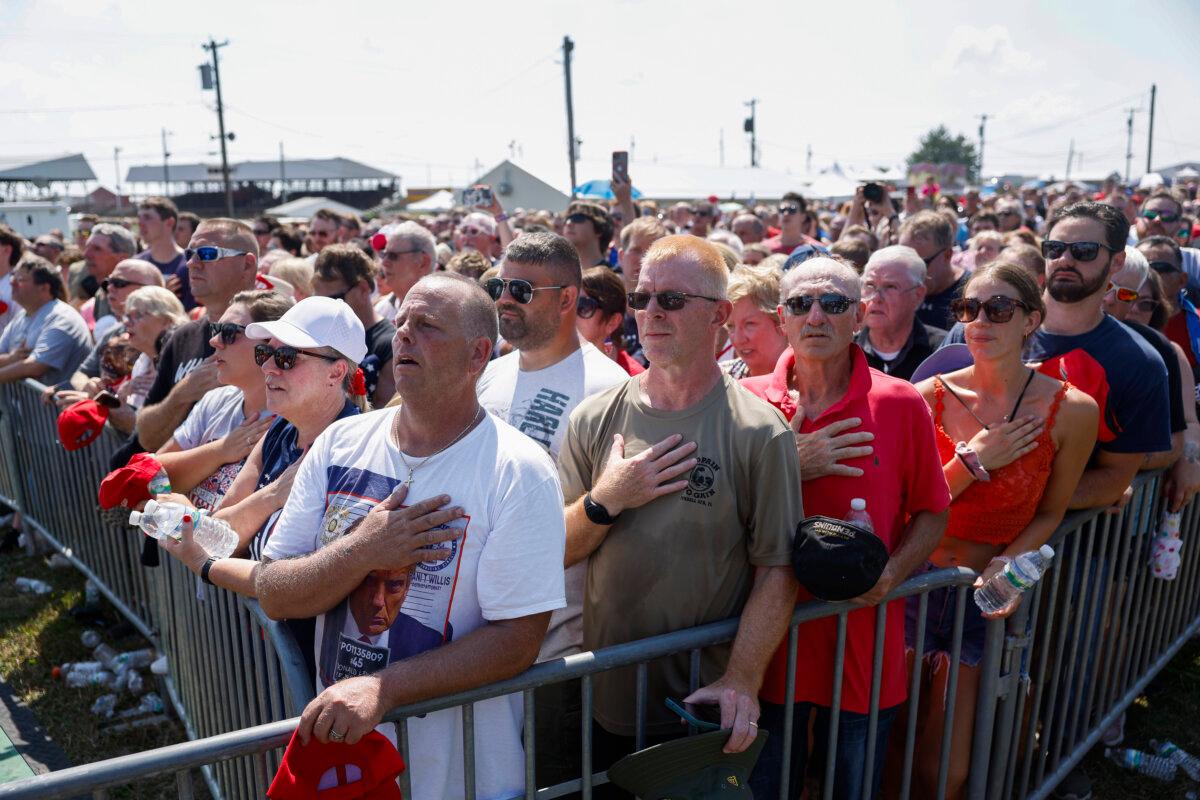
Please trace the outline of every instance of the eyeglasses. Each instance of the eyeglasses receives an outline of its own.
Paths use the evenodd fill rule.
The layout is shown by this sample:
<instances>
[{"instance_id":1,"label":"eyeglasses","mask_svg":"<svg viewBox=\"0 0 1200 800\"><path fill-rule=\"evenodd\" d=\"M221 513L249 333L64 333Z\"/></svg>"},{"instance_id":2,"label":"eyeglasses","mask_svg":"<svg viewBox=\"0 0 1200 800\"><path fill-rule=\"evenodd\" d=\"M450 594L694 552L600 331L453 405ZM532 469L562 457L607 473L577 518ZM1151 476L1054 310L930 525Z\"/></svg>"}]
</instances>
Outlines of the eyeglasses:
<instances>
[{"instance_id":1,"label":"eyeglasses","mask_svg":"<svg viewBox=\"0 0 1200 800\"><path fill-rule=\"evenodd\" d=\"M1180 268L1171 262L1165 261L1149 261L1149 267L1157 273L1162 274L1169 274L1179 272L1181 272Z\"/></svg>"},{"instance_id":2,"label":"eyeglasses","mask_svg":"<svg viewBox=\"0 0 1200 800\"><path fill-rule=\"evenodd\" d=\"M520 304L527 304L533 301L534 292L548 290L562 289L567 287L561 285L541 287L535 287L528 281L521 279L509 279L491 278L485 285L485 289L494 301L499 301L502 297L506 287L509 295Z\"/></svg>"},{"instance_id":3,"label":"eyeglasses","mask_svg":"<svg viewBox=\"0 0 1200 800\"><path fill-rule=\"evenodd\" d=\"M894 284L889 284L877 285L871 282L863 283L862 290L862 300L867 301L873 299L877 296L885 300L889 300L893 299L901 293L915 290L919 287L916 285L904 287Z\"/></svg>"},{"instance_id":4,"label":"eyeglasses","mask_svg":"<svg viewBox=\"0 0 1200 800\"><path fill-rule=\"evenodd\" d=\"M974 322L979 316L981 309L990 322L1000 324L1006 323L1011 320L1017 307L1021 308L1028 312L1031 308L1022 301L1001 295L996 295L984 301L973 298L959 298L952 301L950 305L950 310L957 321L964 323Z\"/></svg>"},{"instance_id":5,"label":"eyeglasses","mask_svg":"<svg viewBox=\"0 0 1200 800\"><path fill-rule=\"evenodd\" d=\"M459 228L459 234L466 236L477 236L485 233L486 232L474 227L468 226Z\"/></svg>"},{"instance_id":6,"label":"eyeglasses","mask_svg":"<svg viewBox=\"0 0 1200 800\"><path fill-rule=\"evenodd\" d=\"M697 216L704 217L708 217L712 214L711 210L707 209L698 209L693 213Z\"/></svg>"},{"instance_id":7,"label":"eyeglasses","mask_svg":"<svg viewBox=\"0 0 1200 800\"><path fill-rule=\"evenodd\" d=\"M577 305L576 309L578 318L591 319L600 307L599 302L593 298L581 293L577 300Z\"/></svg>"},{"instance_id":8,"label":"eyeglasses","mask_svg":"<svg viewBox=\"0 0 1200 800\"><path fill-rule=\"evenodd\" d=\"M1117 300L1128 303L1137 300L1138 296L1137 290L1132 289L1120 286L1110 281L1106 289L1106 294L1111 293L1115 291Z\"/></svg>"},{"instance_id":9,"label":"eyeglasses","mask_svg":"<svg viewBox=\"0 0 1200 800\"><path fill-rule=\"evenodd\" d=\"M422 252L419 250L408 250L394 251L385 249L381 251L380 256L383 261L388 261L399 260L402 256Z\"/></svg>"},{"instance_id":10,"label":"eyeglasses","mask_svg":"<svg viewBox=\"0 0 1200 800\"><path fill-rule=\"evenodd\" d=\"M1132 308L1144 314L1153 314L1160 304L1160 302L1151 298L1145 298L1139 300L1133 304Z\"/></svg>"},{"instance_id":11,"label":"eyeglasses","mask_svg":"<svg viewBox=\"0 0 1200 800\"><path fill-rule=\"evenodd\" d=\"M245 330L246 326L233 323L215 323L209 322L207 331L209 340L219 336L223 345L228 346L232 345L237 339L238 335L242 334Z\"/></svg>"},{"instance_id":12,"label":"eyeglasses","mask_svg":"<svg viewBox=\"0 0 1200 800\"><path fill-rule=\"evenodd\" d=\"M797 205L781 205L778 212L782 215L798 214L801 208Z\"/></svg>"},{"instance_id":13,"label":"eyeglasses","mask_svg":"<svg viewBox=\"0 0 1200 800\"><path fill-rule=\"evenodd\" d=\"M1143 218L1153 221L1157 220L1164 224L1169 224L1177 222L1181 219L1182 215L1177 212L1165 212L1154 210L1144 210L1138 215Z\"/></svg>"},{"instance_id":14,"label":"eyeglasses","mask_svg":"<svg viewBox=\"0 0 1200 800\"><path fill-rule=\"evenodd\" d=\"M315 238L328 238L333 235L333 231L319 230L310 230L309 234Z\"/></svg>"},{"instance_id":15,"label":"eyeglasses","mask_svg":"<svg viewBox=\"0 0 1200 800\"><path fill-rule=\"evenodd\" d=\"M841 294L829 292L816 297L805 295L792 296L782 303L791 316L804 316L810 312L814 304L819 304L824 313L832 315L840 315L847 312L857 300L851 298Z\"/></svg>"},{"instance_id":16,"label":"eyeglasses","mask_svg":"<svg viewBox=\"0 0 1200 800\"><path fill-rule=\"evenodd\" d=\"M128 328L131 325L135 325L144 319L146 315L136 312L130 312L123 316L121 320L122 325Z\"/></svg>"},{"instance_id":17,"label":"eyeglasses","mask_svg":"<svg viewBox=\"0 0 1200 800\"><path fill-rule=\"evenodd\" d=\"M1097 242L1078 242L1068 243L1052 240L1044 240L1041 246L1042 254L1046 259L1055 260L1062 258L1065 252L1069 249L1072 258L1078 262L1090 262L1096 258L1101 248L1113 253L1118 252L1113 248Z\"/></svg>"},{"instance_id":18,"label":"eyeglasses","mask_svg":"<svg viewBox=\"0 0 1200 800\"><path fill-rule=\"evenodd\" d=\"M253 234L256 236L263 236L271 234L271 229L261 229L255 228L257 229L253 229Z\"/></svg>"},{"instance_id":19,"label":"eyeglasses","mask_svg":"<svg viewBox=\"0 0 1200 800\"><path fill-rule=\"evenodd\" d=\"M211 262L225 258L230 257L246 255L247 251L233 249L215 246L203 246L192 249L190 248L184 251L185 262L190 262L195 258L202 262Z\"/></svg>"},{"instance_id":20,"label":"eyeglasses","mask_svg":"<svg viewBox=\"0 0 1200 800\"><path fill-rule=\"evenodd\" d=\"M110 288L121 289L131 286L145 286L146 284L139 283L119 278L108 278L100 282L100 286L107 292Z\"/></svg>"},{"instance_id":21,"label":"eyeglasses","mask_svg":"<svg viewBox=\"0 0 1200 800\"><path fill-rule=\"evenodd\" d=\"M254 346L254 359L257 365L261 367L269 359L273 357L275 365L281 370L287 371L293 368L299 355L305 355L321 359L330 362L336 362L340 358L304 350L289 346L274 347L267 343L261 343Z\"/></svg>"},{"instance_id":22,"label":"eyeglasses","mask_svg":"<svg viewBox=\"0 0 1200 800\"><path fill-rule=\"evenodd\" d=\"M710 297L678 291L664 291L655 293L635 291L627 294L627 305L634 310L644 310L648 308L651 298L655 299L660 308L665 311L673 311L682 310L689 299L700 299L712 302L719 302L718 298Z\"/></svg>"}]
</instances>

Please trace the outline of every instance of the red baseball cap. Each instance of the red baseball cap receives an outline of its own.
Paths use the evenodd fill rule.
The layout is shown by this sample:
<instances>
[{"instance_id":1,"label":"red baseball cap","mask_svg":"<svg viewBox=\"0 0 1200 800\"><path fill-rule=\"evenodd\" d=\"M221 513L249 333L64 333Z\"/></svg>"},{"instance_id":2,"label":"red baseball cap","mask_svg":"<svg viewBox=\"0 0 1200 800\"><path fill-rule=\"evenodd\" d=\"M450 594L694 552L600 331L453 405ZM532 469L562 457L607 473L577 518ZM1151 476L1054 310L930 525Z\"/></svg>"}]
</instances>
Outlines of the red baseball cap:
<instances>
[{"instance_id":1,"label":"red baseball cap","mask_svg":"<svg viewBox=\"0 0 1200 800\"><path fill-rule=\"evenodd\" d=\"M297 733L293 734L277 772L267 792L268 800L402 800L402 795L395 779L406 768L403 759L388 739L377 731L371 731L354 745L333 743L323 744L313 738L308 745L302 744Z\"/></svg>"},{"instance_id":2,"label":"red baseball cap","mask_svg":"<svg viewBox=\"0 0 1200 800\"><path fill-rule=\"evenodd\" d=\"M163 467L151 453L140 453L133 456L125 466L111 472L102 480L99 489L99 500L101 507L107 510L120 506L134 508L140 503L151 499L149 483Z\"/></svg>"},{"instance_id":3,"label":"red baseball cap","mask_svg":"<svg viewBox=\"0 0 1200 800\"><path fill-rule=\"evenodd\" d=\"M101 434L110 410L91 399L77 401L61 412L57 422L60 442L66 451L78 450L92 443Z\"/></svg>"}]
</instances>

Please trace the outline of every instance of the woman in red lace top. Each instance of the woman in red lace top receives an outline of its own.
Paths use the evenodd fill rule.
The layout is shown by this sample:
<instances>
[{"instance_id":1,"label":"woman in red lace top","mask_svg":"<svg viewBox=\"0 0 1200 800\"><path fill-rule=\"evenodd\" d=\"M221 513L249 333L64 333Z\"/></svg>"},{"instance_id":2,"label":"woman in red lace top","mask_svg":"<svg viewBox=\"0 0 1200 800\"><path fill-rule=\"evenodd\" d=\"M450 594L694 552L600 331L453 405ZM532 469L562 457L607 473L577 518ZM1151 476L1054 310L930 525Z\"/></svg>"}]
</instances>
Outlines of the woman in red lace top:
<instances>
[{"instance_id":1,"label":"woman in red lace top","mask_svg":"<svg viewBox=\"0 0 1200 800\"><path fill-rule=\"evenodd\" d=\"M1044 319L1044 304L1036 281L1019 265L997 260L975 271L951 310L965 326L965 341L974 359L974 365L917 384L934 414L937 442L952 500L946 533L930 558L928 569L964 566L982 573L977 586L1004 567L1005 560L1045 544L1059 524L1095 443L1099 412L1094 400L1070 385L1039 373L1022 362L1023 344ZM956 591L951 588L930 594L927 608L924 652L930 666L921 696L916 797L935 794L948 676ZM985 627L983 615L967 592L947 797L960 797L967 776L973 721ZM909 602L909 646L915 645L917 602Z\"/></svg>"}]
</instances>

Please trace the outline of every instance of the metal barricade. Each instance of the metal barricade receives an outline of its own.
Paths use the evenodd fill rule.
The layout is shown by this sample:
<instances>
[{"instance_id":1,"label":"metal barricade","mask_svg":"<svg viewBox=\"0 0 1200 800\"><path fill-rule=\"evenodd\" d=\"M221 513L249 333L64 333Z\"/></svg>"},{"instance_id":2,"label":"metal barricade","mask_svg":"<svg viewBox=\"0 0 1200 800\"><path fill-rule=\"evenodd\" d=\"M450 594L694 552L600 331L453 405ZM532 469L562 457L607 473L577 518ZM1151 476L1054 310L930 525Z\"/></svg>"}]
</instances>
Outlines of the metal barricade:
<instances>
[{"instance_id":1,"label":"metal barricade","mask_svg":"<svg viewBox=\"0 0 1200 800\"><path fill-rule=\"evenodd\" d=\"M824 776L822 797L832 797L849 614L875 614L864 786L871 785L886 628L890 600L911 597L918 611L903 725L892 726L889 792L901 798L915 797L914 772L933 769L938 799L948 792L953 719L969 713L974 721L965 794L972 799L1044 798L1200 626L1200 546L1184 547L1184 560L1174 583L1153 579L1148 567L1149 547L1161 514L1160 474L1144 474L1136 480L1132 500L1119 515L1095 510L1069 515L1052 539L1057 555L1046 575L1010 620L987 622L975 709L955 709L965 608L975 573L966 569L941 570L912 577L872 611L840 603L809 603L796 608L789 628L781 797L789 795L787 758L794 733L795 669L803 622L835 617L837 638L826 759L809 772ZM95 512L95 491L112 445L69 455L54 443L53 410L41 405L34 385L0 390L0 438L7 464L0 477L0 498L16 505L53 546L70 556L170 657L172 699L193 741L0 786L0 798L53 798L95 792L163 773L178 774L181 797L189 794L187 771L202 766L215 796L262 796L302 706L312 697L301 655L286 629L266 619L256 603L201 584L172 558L150 572L139 567L135 533L102 527ZM698 685L701 649L733 640L739 620L733 619L542 663L511 680L394 709L386 718L398 722L400 748L408 756L407 719L457 707L464 726L464 796L474 797L474 704L519 692L525 708L525 797L551 798L579 792L586 799L608 776L592 764L593 677L605 671L632 667L637 671L636 743L645 742L648 664L666 655L690 654L692 687ZM538 687L579 680L583 715L580 777L554 786L537 785L533 693ZM940 749L935 763L917 763L918 709L923 699L925 620L930 591L951 589L956 597ZM1200 533L1200 512L1194 502L1185 508L1182 527L1185 542ZM407 773L400 778L407 797L411 788Z\"/></svg>"}]
</instances>

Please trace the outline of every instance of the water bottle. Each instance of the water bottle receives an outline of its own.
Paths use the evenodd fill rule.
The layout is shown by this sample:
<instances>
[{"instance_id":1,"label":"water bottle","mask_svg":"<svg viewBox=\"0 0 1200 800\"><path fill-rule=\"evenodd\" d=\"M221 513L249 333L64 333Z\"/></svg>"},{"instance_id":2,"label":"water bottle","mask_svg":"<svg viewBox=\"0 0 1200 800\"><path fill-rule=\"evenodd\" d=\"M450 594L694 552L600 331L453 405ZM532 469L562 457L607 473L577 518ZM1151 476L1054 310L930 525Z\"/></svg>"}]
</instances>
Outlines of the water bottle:
<instances>
[{"instance_id":1,"label":"water bottle","mask_svg":"<svg viewBox=\"0 0 1200 800\"><path fill-rule=\"evenodd\" d=\"M170 494L172 490L169 477L164 468L160 468L154 477L148 482L148 490L152 497L159 494Z\"/></svg>"},{"instance_id":2,"label":"water bottle","mask_svg":"<svg viewBox=\"0 0 1200 800\"><path fill-rule=\"evenodd\" d=\"M119 653L114 656L113 661L113 665L130 669L139 669L149 666L155 659L155 653L153 649L146 648L139 650Z\"/></svg>"},{"instance_id":3,"label":"water bottle","mask_svg":"<svg viewBox=\"0 0 1200 800\"><path fill-rule=\"evenodd\" d=\"M89 662L68 662L52 668L52 678L61 680L73 672L87 673L100 671L105 667L98 662L91 661Z\"/></svg>"},{"instance_id":4,"label":"water bottle","mask_svg":"<svg viewBox=\"0 0 1200 800\"><path fill-rule=\"evenodd\" d=\"M1183 750L1169 741L1158 744L1155 740L1151 740L1150 745L1152 750L1162 757L1166 757L1176 764L1193 780L1200 781L1200 759Z\"/></svg>"},{"instance_id":5,"label":"water bottle","mask_svg":"<svg viewBox=\"0 0 1200 800\"><path fill-rule=\"evenodd\" d=\"M1054 555L1053 548L1043 544L1039 550L1020 554L973 593L979 608L985 613L995 613L1004 611L1017 602L1021 594L1029 589L1042 577Z\"/></svg>"},{"instance_id":6,"label":"water bottle","mask_svg":"<svg viewBox=\"0 0 1200 800\"><path fill-rule=\"evenodd\" d=\"M101 639L100 635L97 631L90 629L84 631L81 637L81 643L87 648L94 649L101 644Z\"/></svg>"},{"instance_id":7,"label":"water bottle","mask_svg":"<svg viewBox=\"0 0 1200 800\"><path fill-rule=\"evenodd\" d=\"M105 668L112 669L114 660L118 655L116 650L107 644L103 643L94 648L92 655L94 660L104 665Z\"/></svg>"},{"instance_id":8,"label":"water bottle","mask_svg":"<svg viewBox=\"0 0 1200 800\"><path fill-rule=\"evenodd\" d=\"M1125 768L1164 782L1172 781L1175 777L1178 768L1176 763L1168 758L1149 754L1133 749L1117 749L1105 748L1105 756L1118 765Z\"/></svg>"},{"instance_id":9,"label":"water bottle","mask_svg":"<svg viewBox=\"0 0 1200 800\"><path fill-rule=\"evenodd\" d=\"M103 669L94 672L90 671L81 671L77 670L67 673L65 680L66 685L72 688L83 688L95 686L108 686L114 678L113 673Z\"/></svg>"},{"instance_id":10,"label":"water bottle","mask_svg":"<svg viewBox=\"0 0 1200 800\"><path fill-rule=\"evenodd\" d=\"M147 535L160 540L168 535L177 540L182 536L180 532L183 522L183 517L190 514L193 519L193 538L209 555L218 558L228 558L238 545L238 534L225 522L213 518L200 509L190 509L180 504L151 500L146 503L143 512L131 511L129 520L130 524L138 527Z\"/></svg>"},{"instance_id":11,"label":"water bottle","mask_svg":"<svg viewBox=\"0 0 1200 800\"><path fill-rule=\"evenodd\" d=\"M139 695L146 691L146 686L145 681L141 674L136 670L130 669L124 688L132 695Z\"/></svg>"},{"instance_id":12,"label":"water bottle","mask_svg":"<svg viewBox=\"0 0 1200 800\"><path fill-rule=\"evenodd\" d=\"M17 589L23 592L32 593L40 595L49 594L52 590L51 585L41 580L22 577L15 578L15 585Z\"/></svg>"},{"instance_id":13,"label":"water bottle","mask_svg":"<svg viewBox=\"0 0 1200 800\"><path fill-rule=\"evenodd\" d=\"M844 520L868 532L874 533L873 525L870 516L866 510L866 500L862 498L852 498L849 513L845 516Z\"/></svg>"},{"instance_id":14,"label":"water bottle","mask_svg":"<svg viewBox=\"0 0 1200 800\"><path fill-rule=\"evenodd\" d=\"M90 608L99 605L100 594L97 585L89 578L85 583L85 605Z\"/></svg>"},{"instance_id":15,"label":"water bottle","mask_svg":"<svg viewBox=\"0 0 1200 800\"><path fill-rule=\"evenodd\" d=\"M115 694L106 694L99 697L94 703L91 708L91 714L107 718L112 718L117 702L117 698Z\"/></svg>"},{"instance_id":16,"label":"water bottle","mask_svg":"<svg viewBox=\"0 0 1200 800\"><path fill-rule=\"evenodd\" d=\"M142 697L138 705L134 708L123 711L117 714L117 717L126 719L137 716L160 713L164 710L164 704L161 698L157 693L151 692Z\"/></svg>"}]
</instances>

